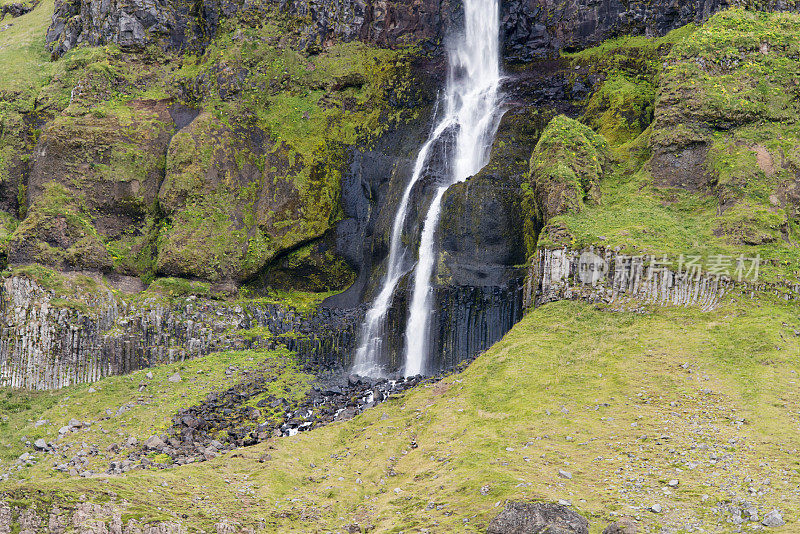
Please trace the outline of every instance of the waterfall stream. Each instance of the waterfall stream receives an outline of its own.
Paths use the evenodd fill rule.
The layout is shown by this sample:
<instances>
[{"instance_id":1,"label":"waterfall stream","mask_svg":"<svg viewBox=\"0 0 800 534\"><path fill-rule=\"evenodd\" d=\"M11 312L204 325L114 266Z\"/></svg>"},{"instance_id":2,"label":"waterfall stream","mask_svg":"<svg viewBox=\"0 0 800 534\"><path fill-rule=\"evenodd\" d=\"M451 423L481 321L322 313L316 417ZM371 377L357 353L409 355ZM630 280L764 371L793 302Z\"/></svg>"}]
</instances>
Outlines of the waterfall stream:
<instances>
[{"instance_id":1,"label":"waterfall stream","mask_svg":"<svg viewBox=\"0 0 800 534\"><path fill-rule=\"evenodd\" d=\"M404 191L393 223L387 269L380 292L367 313L362 326L352 372L368 376L381 376L387 372L382 365L387 314L398 282L408 271L408 263L401 243L402 231L408 212L412 189L424 174L432 148L448 132L453 132L451 156L448 160L444 180L440 181L424 221L417 261L414 270L413 290L405 337L405 376L424 373L429 348L430 322L433 304L431 280L436 262L435 233L440 217L442 200L447 188L474 175L486 164L498 122L500 73L499 56L499 15L498 0L464 0L465 25L462 33L452 39L448 48L449 70L443 101L444 112L417 156L412 176Z\"/></svg>"}]
</instances>

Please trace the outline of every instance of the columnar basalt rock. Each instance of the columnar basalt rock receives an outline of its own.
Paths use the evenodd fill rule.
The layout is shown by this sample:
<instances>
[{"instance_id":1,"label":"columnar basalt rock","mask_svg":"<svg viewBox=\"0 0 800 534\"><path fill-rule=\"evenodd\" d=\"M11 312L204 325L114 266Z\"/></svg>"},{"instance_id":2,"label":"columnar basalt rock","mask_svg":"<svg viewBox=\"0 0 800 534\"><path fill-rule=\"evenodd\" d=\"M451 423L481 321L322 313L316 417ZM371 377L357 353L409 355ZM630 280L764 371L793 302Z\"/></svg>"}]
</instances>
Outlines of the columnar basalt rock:
<instances>
[{"instance_id":1,"label":"columnar basalt rock","mask_svg":"<svg viewBox=\"0 0 800 534\"><path fill-rule=\"evenodd\" d=\"M168 521L164 522L143 523L131 518L126 520L123 516L127 507L124 503L118 504L98 504L85 502L70 506L63 503L54 504L48 513L33 506L27 508L15 503L0 501L0 534L15 532L45 532L49 534L60 534L70 529L70 532L111 532L121 534L181 534L187 531L179 522Z\"/></svg>"},{"instance_id":2,"label":"columnar basalt rock","mask_svg":"<svg viewBox=\"0 0 800 534\"><path fill-rule=\"evenodd\" d=\"M705 274L684 269L680 273L656 263L649 263L647 256L623 254L617 251L603 248L590 248L583 250L559 249L541 249L537 251L530 265L524 291L524 307L529 308L559 300L583 300L591 302L608 304L617 309L636 310L645 305L670 306L697 306L706 311L715 309L723 296L735 290L745 295L757 292L775 294L787 300L796 300L800 294L800 284L792 283L778 284L733 280L728 277Z\"/></svg>"},{"instance_id":3,"label":"columnar basalt rock","mask_svg":"<svg viewBox=\"0 0 800 534\"><path fill-rule=\"evenodd\" d=\"M13 277L2 281L0 317L0 386L43 390L96 381L106 376L126 373L150 366L182 360L220 350L251 348L255 340L236 332L264 326L270 331L269 339L260 340L260 346L272 347L283 346L297 352L300 359L309 364L328 365L338 362L346 365L360 311L320 310L307 314L276 304L240 304L189 297L182 302L167 303L153 298L136 304L119 298L106 289L81 296L74 307L26 278Z\"/></svg>"}]
</instances>

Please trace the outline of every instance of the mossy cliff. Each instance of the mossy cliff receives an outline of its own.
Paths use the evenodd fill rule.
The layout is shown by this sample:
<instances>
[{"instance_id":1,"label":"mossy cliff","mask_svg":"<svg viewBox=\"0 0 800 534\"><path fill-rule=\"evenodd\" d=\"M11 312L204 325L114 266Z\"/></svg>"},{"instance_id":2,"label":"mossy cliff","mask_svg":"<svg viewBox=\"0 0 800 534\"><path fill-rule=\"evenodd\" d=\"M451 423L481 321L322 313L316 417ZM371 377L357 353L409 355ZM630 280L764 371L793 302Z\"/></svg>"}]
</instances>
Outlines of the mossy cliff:
<instances>
[{"instance_id":1,"label":"mossy cliff","mask_svg":"<svg viewBox=\"0 0 800 534\"><path fill-rule=\"evenodd\" d=\"M798 15L733 9L717 14L701 27L680 29L659 40L621 39L566 57L579 67L592 61L605 78L589 101L582 120L607 136L614 165L608 167L598 187L602 202L551 218L542 231L538 246L581 248L590 245L617 248L632 255L657 256L676 268L682 258L696 258L695 263L722 276L733 276L739 259L759 258L758 280L771 283L793 282L798 274L797 172L796 149L798 145L796 90ZM600 98L606 84L629 87L615 99ZM633 109L635 121L615 119ZM639 78L631 80L634 65L643 65ZM640 119L652 115L652 122ZM594 173L581 174L589 179Z\"/></svg>"},{"instance_id":2,"label":"mossy cliff","mask_svg":"<svg viewBox=\"0 0 800 534\"><path fill-rule=\"evenodd\" d=\"M267 3L235 15L237 8L222 6L228 17L217 17L213 30L189 30L180 46L143 37L135 46L121 36L108 38L85 32L76 40L62 32L56 47L58 59L47 65L43 77L23 71L3 83L0 171L4 208L23 221L5 241L8 260L12 265L36 262L62 269L83 269L141 277L146 282L159 275L195 278L231 285L252 278L280 256L323 237L342 217L340 181L355 146L367 146L382 134L419 116L419 109L428 105L428 77L414 68L426 55L410 43L392 51L357 42L333 44L310 54L292 29L306 24L302 15L289 15ZM112 6L107 14L84 13L81 24L102 26L102 17L127 28L126 15ZM41 14L53 7L47 2L17 20L41 37ZM58 28L64 9L81 5L60 3L50 35ZM159 9L172 31L182 23ZM31 47L28 60L43 53ZM147 35L162 35L154 25ZM102 49L85 46L109 42ZM191 40L202 38L202 47Z\"/></svg>"}]
</instances>

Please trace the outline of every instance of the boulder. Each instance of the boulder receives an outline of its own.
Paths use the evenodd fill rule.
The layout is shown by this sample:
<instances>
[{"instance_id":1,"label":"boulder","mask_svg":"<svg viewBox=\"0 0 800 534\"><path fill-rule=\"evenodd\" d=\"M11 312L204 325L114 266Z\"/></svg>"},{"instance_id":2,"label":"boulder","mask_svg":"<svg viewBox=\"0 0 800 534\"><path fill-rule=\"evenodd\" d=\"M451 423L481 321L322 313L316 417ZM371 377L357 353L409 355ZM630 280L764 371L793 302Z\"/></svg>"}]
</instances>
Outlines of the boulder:
<instances>
[{"instance_id":1,"label":"boulder","mask_svg":"<svg viewBox=\"0 0 800 534\"><path fill-rule=\"evenodd\" d=\"M603 530L602 534L637 534L638 530L636 525L633 519L625 518L610 524Z\"/></svg>"},{"instance_id":2,"label":"boulder","mask_svg":"<svg viewBox=\"0 0 800 534\"><path fill-rule=\"evenodd\" d=\"M536 534L545 532L549 534L588 534L588 521L568 507L552 503L511 501L504 508L490 523L487 529L487 534Z\"/></svg>"},{"instance_id":3,"label":"boulder","mask_svg":"<svg viewBox=\"0 0 800 534\"><path fill-rule=\"evenodd\" d=\"M579 213L587 203L596 203L600 201L600 189L599 184L611 160L608 144L603 137L598 135L588 127L563 115L559 115L552 119L543 132L531 155L529 177L532 198L538 220L545 224L552 218L567 213Z\"/></svg>"},{"instance_id":4,"label":"boulder","mask_svg":"<svg viewBox=\"0 0 800 534\"><path fill-rule=\"evenodd\" d=\"M773 510L767 513L766 513L762 521L762 525L769 527L779 527L785 525L785 522L779 510Z\"/></svg>"},{"instance_id":5,"label":"boulder","mask_svg":"<svg viewBox=\"0 0 800 534\"><path fill-rule=\"evenodd\" d=\"M147 439L144 445L146 449L155 450L160 450L167 446L164 441L158 435L154 435Z\"/></svg>"}]
</instances>

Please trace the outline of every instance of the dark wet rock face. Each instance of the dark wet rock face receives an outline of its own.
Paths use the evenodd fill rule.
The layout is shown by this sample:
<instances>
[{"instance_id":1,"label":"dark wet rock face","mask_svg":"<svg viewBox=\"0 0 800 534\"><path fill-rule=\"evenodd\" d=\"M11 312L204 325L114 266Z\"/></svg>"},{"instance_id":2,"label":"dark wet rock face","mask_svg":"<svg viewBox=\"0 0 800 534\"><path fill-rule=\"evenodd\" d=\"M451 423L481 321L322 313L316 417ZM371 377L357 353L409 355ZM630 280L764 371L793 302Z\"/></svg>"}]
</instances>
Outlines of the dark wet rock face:
<instances>
[{"instance_id":1,"label":"dark wet rock face","mask_svg":"<svg viewBox=\"0 0 800 534\"><path fill-rule=\"evenodd\" d=\"M487 530L487 534L531 534L538 533L559 534L588 534L588 521L584 518L566 506L552 503L536 502L515 502L508 503L498 516L491 521Z\"/></svg>"},{"instance_id":2,"label":"dark wet rock face","mask_svg":"<svg viewBox=\"0 0 800 534\"><path fill-rule=\"evenodd\" d=\"M235 14L242 6L242 2L210 0L194 4L177 0L157 0L153 1L135 0L130 2L91 0L57 0L51 24L46 36L46 42L53 55L57 57L80 44L98 45L114 43L125 49L140 50L151 44L160 44L164 49L183 50L200 47L215 34L221 19Z\"/></svg>"},{"instance_id":3,"label":"dark wet rock face","mask_svg":"<svg viewBox=\"0 0 800 534\"><path fill-rule=\"evenodd\" d=\"M672 30L693 22L700 24L714 13L735 3L727 0L693 0L685 2L677 2L666 0L625 2L617 0L570 0L563 2L552 0L507 0L502 3L501 16L504 45L503 54L506 60L513 62L528 62L536 59L556 57L560 49L577 50L593 46L606 39L622 35L638 35L661 36ZM766 8L785 9L784 2L762 2Z\"/></svg>"},{"instance_id":4,"label":"dark wet rock face","mask_svg":"<svg viewBox=\"0 0 800 534\"><path fill-rule=\"evenodd\" d=\"M134 1L130 2L91 0L58 0L47 36L47 43L54 56L59 56L83 42L92 45L114 43L131 50L140 50L154 43L165 49L182 51L202 48L215 34L223 19L244 11L254 19L267 16L269 12L298 17L299 46L312 53L335 41L361 40L382 46L395 46L418 42L439 45L444 35L453 11L448 0L425 0L412 4L399 0L365 1L274 0L260 6L237 0L204 0L195 4L180 0Z\"/></svg>"},{"instance_id":5,"label":"dark wet rock face","mask_svg":"<svg viewBox=\"0 0 800 534\"><path fill-rule=\"evenodd\" d=\"M152 43L174 51L201 48L216 32L222 20L239 12L248 11L256 18L275 8L281 14L295 16L299 20L300 46L312 53L336 41L360 40L382 46L394 47L410 43L421 43L429 47L440 47L453 26L457 26L461 16L460 3L454 0L424 0L412 3L396 0L273 0L261 8L238 0L206 0L193 4L179 0L135 1L129 2L90 0L58 0L46 41L54 55L59 56L81 43L96 44L116 43L125 48L141 49ZM694 0L687 2L656 1L574 0L563 2L552 0L506 0L501 3L501 21L504 59L513 62L524 62L556 56L560 49L580 49L595 45L605 39L625 34L661 35L691 22L702 22L712 14L733 4L730 0ZM761 2L766 9L787 9L785 3L780 1Z\"/></svg>"}]
</instances>

